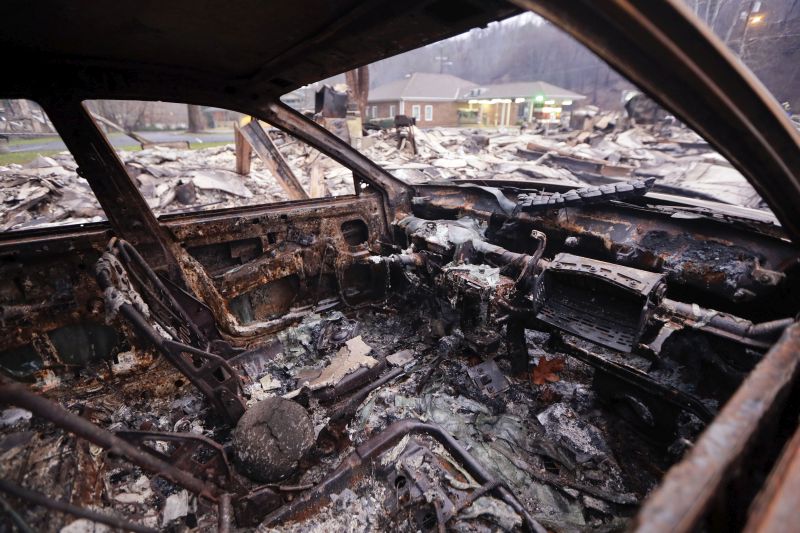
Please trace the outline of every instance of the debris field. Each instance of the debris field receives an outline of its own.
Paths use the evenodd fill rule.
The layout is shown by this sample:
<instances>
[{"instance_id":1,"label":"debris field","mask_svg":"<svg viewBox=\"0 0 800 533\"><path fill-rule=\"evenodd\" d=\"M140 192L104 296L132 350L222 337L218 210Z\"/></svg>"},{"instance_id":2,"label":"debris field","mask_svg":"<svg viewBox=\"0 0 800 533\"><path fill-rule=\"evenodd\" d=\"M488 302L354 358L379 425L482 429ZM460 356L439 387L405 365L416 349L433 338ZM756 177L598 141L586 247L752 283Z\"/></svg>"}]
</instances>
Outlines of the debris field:
<instances>
[{"instance_id":1,"label":"debris field","mask_svg":"<svg viewBox=\"0 0 800 533\"><path fill-rule=\"evenodd\" d=\"M595 115L578 132L442 130L378 131L361 138L361 151L401 180L409 203L388 216L384 203L370 188L341 202L336 199L366 182L283 133L270 132L271 140L297 177L301 193L323 186L309 209L285 203L203 222L180 217L162 219L171 236L158 245L91 230L63 250L33 241L30 254L65 254L29 269L13 249L3 264L3 372L25 385L0 377L0 502L17 528L70 533L118 528L139 531L619 531L628 528L667 470L692 450L696 439L792 322L792 298L774 299L795 253L779 234L768 212L748 226L759 234L742 234L741 218L655 203L649 193L687 191L697 199L719 200L759 208L762 202L741 177L680 125L641 126L617 115ZM158 147L118 153L133 184L156 215L287 201L292 191L255 157L246 176L239 174L235 146L195 150ZM68 154L3 168L3 229L23 229L72 222L98 222L102 212Z\"/></svg>"},{"instance_id":2,"label":"debris field","mask_svg":"<svg viewBox=\"0 0 800 533\"><path fill-rule=\"evenodd\" d=\"M451 128L415 129L416 154L406 142L398 146L395 130L378 131L362 138L362 153L402 180L414 184L464 179L473 180L550 181L582 187L603 185L644 178L656 178L656 190L764 210L765 204L740 173L690 130L678 124L638 125L619 113L598 114L586 120L585 129L561 132ZM150 207L158 214L206 210L285 201L290 199L261 161L255 155L248 175L237 174L233 144L219 147L191 150L156 146L139 151L117 152ZM86 181L78 176L74 159L66 152L50 157L38 156L28 164L0 166L0 227L2 231L65 224L96 222L105 218ZM322 174L324 187L319 196L340 196L354 193L352 173L335 161L280 132L271 131L277 147L302 184L308 188L311 173Z\"/></svg>"}]
</instances>

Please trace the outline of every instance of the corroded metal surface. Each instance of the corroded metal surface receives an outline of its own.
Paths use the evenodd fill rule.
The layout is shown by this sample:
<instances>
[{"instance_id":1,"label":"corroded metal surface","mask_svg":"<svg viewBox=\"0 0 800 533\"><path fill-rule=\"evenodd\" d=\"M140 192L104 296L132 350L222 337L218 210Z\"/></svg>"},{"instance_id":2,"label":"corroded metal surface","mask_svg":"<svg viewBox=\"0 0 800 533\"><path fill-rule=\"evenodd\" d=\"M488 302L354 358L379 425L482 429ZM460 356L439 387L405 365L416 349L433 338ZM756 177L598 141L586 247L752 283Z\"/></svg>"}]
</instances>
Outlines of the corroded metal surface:
<instances>
[{"instance_id":1,"label":"corroded metal surface","mask_svg":"<svg viewBox=\"0 0 800 533\"><path fill-rule=\"evenodd\" d=\"M292 520L313 508L322 505L328 501L335 490L343 488L362 469L366 468L384 452L399 442L403 437L413 434L426 434L437 440L443 446L482 484L490 485L495 492L513 508L525 516L528 531L542 533L546 531L538 522L525 512L524 508L510 491L503 485L496 482L490 472L470 455L452 436L437 425L416 420L399 420L361 445L350 455L325 479L312 489L300 495L290 503L268 515L262 524L271 525Z\"/></svg>"},{"instance_id":2,"label":"corroded metal surface","mask_svg":"<svg viewBox=\"0 0 800 533\"><path fill-rule=\"evenodd\" d=\"M670 470L659 487L646 501L636 519L634 529L644 532L690 532L700 527L709 508L715 500L723 495L725 487L745 461L759 433L781 409L790 388L795 382L800 372L800 327L796 324L786 330L783 336L756 367L725 406L711 425L705 430L684 460Z\"/></svg>"},{"instance_id":3,"label":"corroded metal surface","mask_svg":"<svg viewBox=\"0 0 800 533\"><path fill-rule=\"evenodd\" d=\"M785 531L796 521L798 510L800 506L800 431L797 431L787 444L751 508L749 519L743 531L747 533L779 533Z\"/></svg>"},{"instance_id":4,"label":"corroded metal surface","mask_svg":"<svg viewBox=\"0 0 800 533\"><path fill-rule=\"evenodd\" d=\"M760 305L772 305L776 289L787 272L798 264L798 248L783 239L759 231L744 232L737 223L703 218L686 219L674 217L655 208L649 210L636 207L599 205L578 209L567 208L537 216L522 213L510 219L547 234L550 253L565 250L564 242L572 236L576 242L569 252L579 250L581 255L651 271L664 272L669 280L731 302L756 302ZM428 187L421 187L414 204L415 215L425 218L456 217L471 215L487 220L503 211L492 196L470 187Z\"/></svg>"},{"instance_id":5,"label":"corroded metal surface","mask_svg":"<svg viewBox=\"0 0 800 533\"><path fill-rule=\"evenodd\" d=\"M59 405L28 391L23 385L4 382L0 388L0 402L21 407L74 433L105 449L115 452L144 469L162 476L212 501L217 501L220 490L212 484L205 482L159 458L134 446L123 439L91 423L85 419L66 410Z\"/></svg>"},{"instance_id":6,"label":"corroded metal surface","mask_svg":"<svg viewBox=\"0 0 800 533\"><path fill-rule=\"evenodd\" d=\"M800 235L794 211L800 202L800 136L759 84L674 0L654 3L516 0L561 25L645 88L719 148L770 203L785 229L764 218L746 221L732 209L713 211L652 195L537 214L515 212L516 194L542 194L533 184L517 189L499 183L463 183L442 187L409 187L329 132L277 101L277 95L321 77L518 12L518 8L502 2L466 2L455 10L448 2L342 5L330 10L310 9L291 39L276 31L254 52L231 24L200 52L184 53L188 29L183 18L163 19L164 31L150 37L163 45L160 64L141 62L139 40L117 32L101 34L101 57L79 47L84 40L64 38L61 31L18 31L37 17L20 17L8 42L13 78L5 81L12 96L36 97L56 124L111 222L77 231L34 232L0 238L0 346L4 360L42 361L33 374L23 376L41 387L59 388L45 379L58 373L78 379L90 412L94 392L125 363L118 356L151 362L127 326L111 319L111 341L84 343L105 319L102 295L87 274L113 233L134 243L154 273L171 278L155 289L175 293L195 308L187 315L201 324L185 345L169 340L166 351L209 374L228 368L235 409L227 414L231 422L244 411L243 387L223 357L190 343L213 344L228 354L262 344L272 334L285 329L288 342L271 344L289 351L310 333L288 327L335 305L355 315L369 307L391 314L409 310L385 305L389 298L416 298L415 323L403 333L426 352L439 345L437 357L407 375L418 398L443 382L453 395L443 420L455 420L463 407L500 417L521 401L545 428L526 445L548 437L584 458L580 445L604 433L570 425L576 413L563 402L552 405L563 392L540 384L560 382L566 353L544 339L561 334L536 320L527 289L554 256L563 253L663 275L674 298L693 311L680 332L669 319L647 359L630 343L631 374L610 356L605 365L577 350L572 357L600 369L613 369L641 390L650 385L653 402L694 413L700 424L679 424L665 415L676 456L710 415L693 395L710 382L708 371L725 377L727 387L705 393L704 402L724 402L773 339L767 335L784 329L796 314L798 249L786 239ZM222 106L262 119L308 143L353 171L356 196L156 218L83 107L84 98L163 99ZM798 325L792 325L746 380L680 465L673 469L639 514L638 527L650 531L698 528L758 441L770 441L769 426L798 375ZM363 442L327 478L295 498L267 520L306 517L326 502L331 490L406 434L417 431L433 435L479 482L471 506L485 494L497 495L535 530L542 530L523 505L449 434L435 426L406 420ZM214 502L220 490L17 385L2 385L0 401L18 404ZM352 418L367 396L406 373L400 367L382 376L358 371L315 398L297 394L320 419ZM474 358L508 356L516 374L537 373L533 400L513 382L510 401L486 400L470 388L459 352ZM283 504L282 487L264 487L221 498L218 525L224 531L237 504L239 524L255 525L264 513ZM393 224L412 214L432 222L474 216L474 237L442 243L397 231ZM535 474L582 503L586 516L615 512L588 497L606 492L552 475ZM753 527L774 523L791 502L773 480L754 512ZM296 360L277 370L252 376L252 397L286 387ZM84 344L111 369L83 373L85 362L64 359L63 336L76 348ZM553 469L564 477L547 449L510 461L522 472ZM122 312L157 345L166 346L151 324L124 304ZM184 382L150 367L139 379L158 375L156 386L172 392ZM297 16L297 5L269 12L244 6L279 24ZM85 5L62 31L84 31L95 10ZM628 405L653 426L660 413L628 397ZM576 409L588 405L583 382L568 388ZM384 420L398 420L391 401L373 401ZM578 287L583 300L599 301L596 290ZM194 20L192 31L202 23L220 26L216 15ZM664 362L681 368L678 378L664 375ZM324 427L341 435L341 447L350 444L343 427ZM316 400L342 399L326 413ZM258 351L250 351L255 366L268 367ZM95 472L84 451L82 472ZM611 494L606 502L637 501ZM442 509L436 507L437 524L443 529ZM163 414L163 424L184 424ZM475 448L496 438L493 430ZM593 393L608 393L595 380ZM428 404L445 392L425 395ZM204 357L214 368L194 364ZM220 427L206 427L220 439ZM399 332L382 333L379 343ZM116 413L129 425L137 420ZM567 192L550 183L548 191ZM197 424L204 416L190 410ZM599 453L607 466L612 455Z\"/></svg>"}]
</instances>

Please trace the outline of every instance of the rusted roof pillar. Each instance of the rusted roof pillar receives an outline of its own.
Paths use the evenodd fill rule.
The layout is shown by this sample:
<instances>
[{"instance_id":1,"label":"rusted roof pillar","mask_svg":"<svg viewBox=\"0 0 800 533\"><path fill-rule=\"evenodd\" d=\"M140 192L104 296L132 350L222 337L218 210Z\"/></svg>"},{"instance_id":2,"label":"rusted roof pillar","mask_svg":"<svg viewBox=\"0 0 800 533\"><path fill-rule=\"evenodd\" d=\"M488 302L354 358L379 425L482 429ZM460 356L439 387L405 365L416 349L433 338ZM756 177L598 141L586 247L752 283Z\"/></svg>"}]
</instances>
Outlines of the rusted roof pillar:
<instances>
[{"instance_id":1,"label":"rusted roof pillar","mask_svg":"<svg viewBox=\"0 0 800 533\"><path fill-rule=\"evenodd\" d=\"M77 173L88 182L116 235L139 247L147 249L149 263L166 266L171 280L185 287L185 282L174 253L176 244L172 235L160 224L131 178L126 171L124 165L81 101L60 99L40 102L75 159L78 166Z\"/></svg>"}]
</instances>

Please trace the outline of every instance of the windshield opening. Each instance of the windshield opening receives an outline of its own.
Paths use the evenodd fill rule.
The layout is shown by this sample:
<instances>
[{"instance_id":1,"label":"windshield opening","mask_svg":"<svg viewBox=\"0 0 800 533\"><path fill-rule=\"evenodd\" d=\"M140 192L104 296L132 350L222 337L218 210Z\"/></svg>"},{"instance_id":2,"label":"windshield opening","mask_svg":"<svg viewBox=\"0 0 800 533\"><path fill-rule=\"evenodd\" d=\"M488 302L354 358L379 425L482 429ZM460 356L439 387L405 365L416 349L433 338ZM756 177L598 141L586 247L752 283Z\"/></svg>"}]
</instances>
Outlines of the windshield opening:
<instances>
[{"instance_id":1,"label":"windshield opening","mask_svg":"<svg viewBox=\"0 0 800 533\"><path fill-rule=\"evenodd\" d=\"M467 180L560 183L582 188L641 179L652 179L657 192L769 211L766 204L741 174L705 140L566 33L531 12L362 67L291 92L282 98L287 104L319 121L401 180L413 184ZM727 24L741 25L739 19L725 19L734 14L733 2L698 2L690 6L704 18L707 9L718 31ZM741 48L747 59L763 53L761 39L754 41L755 31L749 31ZM726 42L735 47L741 42L742 32L734 28ZM796 97L776 78L775 84L790 99Z\"/></svg>"}]
</instances>

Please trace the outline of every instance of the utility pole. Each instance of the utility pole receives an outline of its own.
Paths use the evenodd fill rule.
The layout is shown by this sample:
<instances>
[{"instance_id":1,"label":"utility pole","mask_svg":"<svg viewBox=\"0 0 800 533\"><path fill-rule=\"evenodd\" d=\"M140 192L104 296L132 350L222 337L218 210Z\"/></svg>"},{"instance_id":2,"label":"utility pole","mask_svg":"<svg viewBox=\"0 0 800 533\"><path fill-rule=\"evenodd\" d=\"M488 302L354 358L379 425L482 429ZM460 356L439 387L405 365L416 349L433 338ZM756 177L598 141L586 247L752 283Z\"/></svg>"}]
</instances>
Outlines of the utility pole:
<instances>
[{"instance_id":1,"label":"utility pole","mask_svg":"<svg viewBox=\"0 0 800 533\"><path fill-rule=\"evenodd\" d=\"M445 66L449 66L453 64L453 62L449 61L449 57L443 55L443 48L440 48L440 54L434 58L439 62L439 73L442 74Z\"/></svg>"}]
</instances>

